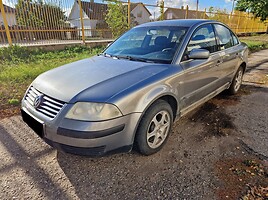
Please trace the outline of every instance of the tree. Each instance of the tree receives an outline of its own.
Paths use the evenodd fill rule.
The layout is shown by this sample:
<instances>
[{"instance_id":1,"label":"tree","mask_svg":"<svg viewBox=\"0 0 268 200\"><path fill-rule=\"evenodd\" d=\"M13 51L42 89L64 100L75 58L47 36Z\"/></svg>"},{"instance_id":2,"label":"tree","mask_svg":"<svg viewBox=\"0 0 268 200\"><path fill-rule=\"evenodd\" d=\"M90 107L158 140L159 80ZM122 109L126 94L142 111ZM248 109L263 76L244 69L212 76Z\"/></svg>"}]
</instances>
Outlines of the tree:
<instances>
[{"instance_id":1,"label":"tree","mask_svg":"<svg viewBox=\"0 0 268 200\"><path fill-rule=\"evenodd\" d=\"M43 1L41 0L37 1L29 0L18 0L18 2L15 7L16 7L16 18L18 25L33 27L38 28L58 28L64 25L64 23L66 19L66 17L60 7L54 4L43 3Z\"/></svg>"},{"instance_id":2,"label":"tree","mask_svg":"<svg viewBox=\"0 0 268 200\"><path fill-rule=\"evenodd\" d=\"M108 2L108 10L106 15L105 20L109 27L112 31L113 37L117 37L124 33L128 29L127 16L127 6L125 6L118 0L111 0L109 1Z\"/></svg>"},{"instance_id":3,"label":"tree","mask_svg":"<svg viewBox=\"0 0 268 200\"><path fill-rule=\"evenodd\" d=\"M237 3L235 9L241 11L245 11L253 13L255 17L260 17L261 20L264 21L267 19L268 15L268 1L266 0L237 0Z\"/></svg>"},{"instance_id":4,"label":"tree","mask_svg":"<svg viewBox=\"0 0 268 200\"><path fill-rule=\"evenodd\" d=\"M215 8L213 7L209 7L208 13L207 14L209 19L220 21L224 23L228 23L228 13L226 9Z\"/></svg>"},{"instance_id":5,"label":"tree","mask_svg":"<svg viewBox=\"0 0 268 200\"><path fill-rule=\"evenodd\" d=\"M164 0L160 0L158 1L157 2L157 6L159 6L160 10L160 15L159 20L164 20Z\"/></svg>"}]
</instances>

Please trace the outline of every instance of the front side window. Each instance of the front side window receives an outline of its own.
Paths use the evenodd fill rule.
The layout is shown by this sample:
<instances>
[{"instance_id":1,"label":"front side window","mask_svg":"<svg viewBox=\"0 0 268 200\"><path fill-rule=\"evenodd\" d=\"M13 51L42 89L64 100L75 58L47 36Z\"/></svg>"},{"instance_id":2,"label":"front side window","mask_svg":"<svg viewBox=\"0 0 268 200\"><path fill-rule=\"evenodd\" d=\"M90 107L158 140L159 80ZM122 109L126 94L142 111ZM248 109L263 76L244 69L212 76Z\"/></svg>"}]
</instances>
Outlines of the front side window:
<instances>
[{"instance_id":1,"label":"front side window","mask_svg":"<svg viewBox=\"0 0 268 200\"><path fill-rule=\"evenodd\" d=\"M229 48L233 46L233 43L231 33L229 29L224 26L219 24L215 24L214 27L215 25L215 30L217 34L219 43L219 47L221 51L222 50Z\"/></svg>"},{"instance_id":2,"label":"front side window","mask_svg":"<svg viewBox=\"0 0 268 200\"><path fill-rule=\"evenodd\" d=\"M152 27L142 27L134 28L127 32L118 39L111 45L106 49L103 55L108 55L108 56L120 59L126 59L139 61L143 61L165 63L171 63L176 51L184 37L187 31L188 27L168 26L154 26Z\"/></svg>"},{"instance_id":3,"label":"front side window","mask_svg":"<svg viewBox=\"0 0 268 200\"><path fill-rule=\"evenodd\" d=\"M209 25L204 25L197 29L195 33L193 35L187 47L187 52L189 53L194 49L205 49L209 51L211 53L215 52L217 49L215 35L213 28L211 24L207 24Z\"/></svg>"}]
</instances>

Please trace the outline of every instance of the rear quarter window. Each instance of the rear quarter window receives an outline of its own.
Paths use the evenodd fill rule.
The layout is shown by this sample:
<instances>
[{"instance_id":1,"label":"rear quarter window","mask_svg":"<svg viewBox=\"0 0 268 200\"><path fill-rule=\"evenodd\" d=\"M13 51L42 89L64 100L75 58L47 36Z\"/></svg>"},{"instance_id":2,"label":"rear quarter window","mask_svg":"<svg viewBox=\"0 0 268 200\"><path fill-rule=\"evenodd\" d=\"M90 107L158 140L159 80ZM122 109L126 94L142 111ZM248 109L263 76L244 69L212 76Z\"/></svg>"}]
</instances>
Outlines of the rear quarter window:
<instances>
[{"instance_id":1,"label":"rear quarter window","mask_svg":"<svg viewBox=\"0 0 268 200\"><path fill-rule=\"evenodd\" d=\"M231 32L232 37L233 41L233 45L235 46L235 45L239 44L239 41L237 37Z\"/></svg>"}]
</instances>

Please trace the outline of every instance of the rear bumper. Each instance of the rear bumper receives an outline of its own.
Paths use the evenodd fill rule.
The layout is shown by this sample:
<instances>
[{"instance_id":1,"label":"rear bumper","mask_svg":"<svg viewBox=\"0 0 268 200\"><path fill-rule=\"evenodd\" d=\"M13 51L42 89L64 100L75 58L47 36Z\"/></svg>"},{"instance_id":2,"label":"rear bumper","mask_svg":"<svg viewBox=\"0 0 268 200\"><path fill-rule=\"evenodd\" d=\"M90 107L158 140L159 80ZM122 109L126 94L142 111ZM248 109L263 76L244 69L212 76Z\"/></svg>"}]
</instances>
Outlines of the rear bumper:
<instances>
[{"instance_id":1,"label":"rear bumper","mask_svg":"<svg viewBox=\"0 0 268 200\"><path fill-rule=\"evenodd\" d=\"M47 143L53 147L65 152L75 154L91 156L98 156L113 152L126 152L131 150L138 121L142 113L135 113L111 120L96 122L90 122L67 119L65 118L65 114L60 113L55 119L49 121L44 118L39 117L40 113L35 114L36 111L32 108L27 107L22 104L22 108L21 110L24 121ZM37 123L39 129L34 128ZM43 127L41 131L40 133L40 127Z\"/></svg>"}]
</instances>

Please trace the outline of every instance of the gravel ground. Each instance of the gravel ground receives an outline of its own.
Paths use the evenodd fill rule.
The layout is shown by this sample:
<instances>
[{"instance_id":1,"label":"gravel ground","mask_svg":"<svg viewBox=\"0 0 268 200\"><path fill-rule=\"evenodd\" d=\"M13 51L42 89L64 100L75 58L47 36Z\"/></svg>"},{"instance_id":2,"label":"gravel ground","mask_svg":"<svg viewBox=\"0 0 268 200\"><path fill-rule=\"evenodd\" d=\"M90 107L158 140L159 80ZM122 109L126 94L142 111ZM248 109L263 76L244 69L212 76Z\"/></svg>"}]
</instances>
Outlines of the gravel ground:
<instances>
[{"instance_id":1,"label":"gravel ground","mask_svg":"<svg viewBox=\"0 0 268 200\"><path fill-rule=\"evenodd\" d=\"M245 83L252 85L244 85L238 95L230 97L223 94L219 95L174 124L171 136L163 149L158 153L148 157L139 155L135 152L114 155L98 158L81 157L56 151L47 145L23 123L20 116L16 116L0 120L0 199L165 199L236 199L244 192L245 182L238 187L225 180L219 171L224 170L222 163L231 160L241 160L252 158L267 160L268 156L268 150L267 146L268 140L268 109L267 105L268 95L268 88L255 86L256 84L265 86L261 83L247 81ZM252 55L255 61L251 61L248 73L267 65L268 61L260 62L263 57ZM267 55L268 51L261 51Z\"/></svg>"}]
</instances>

